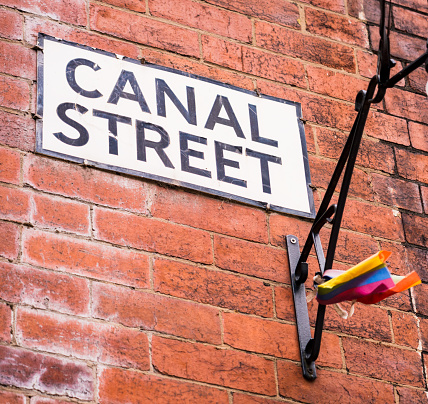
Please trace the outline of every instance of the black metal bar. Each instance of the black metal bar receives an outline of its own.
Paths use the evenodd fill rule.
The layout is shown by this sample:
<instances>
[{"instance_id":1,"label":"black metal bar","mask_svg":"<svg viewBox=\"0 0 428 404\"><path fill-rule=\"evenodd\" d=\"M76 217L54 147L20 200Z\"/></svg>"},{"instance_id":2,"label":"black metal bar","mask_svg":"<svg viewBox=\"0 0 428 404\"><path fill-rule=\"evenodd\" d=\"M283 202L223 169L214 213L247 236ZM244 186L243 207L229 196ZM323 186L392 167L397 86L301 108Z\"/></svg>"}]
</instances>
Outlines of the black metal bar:
<instances>
[{"instance_id":1,"label":"black metal bar","mask_svg":"<svg viewBox=\"0 0 428 404\"><path fill-rule=\"evenodd\" d=\"M387 88L391 88L395 86L398 82L411 73L423 64L428 60L428 50L426 53L422 55L417 59L404 68L398 73L396 74L387 81L384 86Z\"/></svg>"}]
</instances>

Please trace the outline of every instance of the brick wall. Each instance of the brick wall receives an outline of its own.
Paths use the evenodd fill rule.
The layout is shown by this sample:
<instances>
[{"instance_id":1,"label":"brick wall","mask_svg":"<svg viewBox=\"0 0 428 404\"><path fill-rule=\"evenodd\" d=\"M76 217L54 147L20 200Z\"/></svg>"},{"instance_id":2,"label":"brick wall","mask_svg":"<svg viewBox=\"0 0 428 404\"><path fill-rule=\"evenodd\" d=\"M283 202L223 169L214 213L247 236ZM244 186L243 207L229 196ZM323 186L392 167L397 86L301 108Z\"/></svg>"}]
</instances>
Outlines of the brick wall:
<instances>
[{"instance_id":1,"label":"brick wall","mask_svg":"<svg viewBox=\"0 0 428 404\"><path fill-rule=\"evenodd\" d=\"M36 52L34 48L39 32L189 72L302 104L315 201L318 206L355 115L353 103L357 90L364 89L375 72L379 14L377 0L205 0L0 0L0 402L26 404L94 403L196 403L271 404L285 402L324 403L427 403L428 323L428 101L424 92L427 76L422 67L389 92L384 102L372 108L357 162L336 256L336 268L344 269L382 248L393 252L389 268L398 275L417 270L424 284L374 306L357 305L354 317L346 322L328 310L316 382L306 382L301 375L284 235L293 234L303 240L311 221L263 210L35 154ZM400 68L426 50L428 8L426 0L393 0L391 48ZM316 268L314 256L309 260L312 274ZM313 322L316 307L309 305Z\"/></svg>"}]
</instances>

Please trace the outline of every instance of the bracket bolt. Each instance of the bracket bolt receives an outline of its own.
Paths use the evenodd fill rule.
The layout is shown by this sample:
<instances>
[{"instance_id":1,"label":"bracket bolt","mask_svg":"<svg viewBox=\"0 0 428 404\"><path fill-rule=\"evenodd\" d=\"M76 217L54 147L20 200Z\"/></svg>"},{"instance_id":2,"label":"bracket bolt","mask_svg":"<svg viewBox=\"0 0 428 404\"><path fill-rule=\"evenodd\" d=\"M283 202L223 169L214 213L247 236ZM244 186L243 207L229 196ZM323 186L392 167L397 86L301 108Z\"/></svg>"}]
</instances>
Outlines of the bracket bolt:
<instances>
[{"instance_id":1,"label":"bracket bolt","mask_svg":"<svg viewBox=\"0 0 428 404\"><path fill-rule=\"evenodd\" d=\"M297 240L295 238L291 238L290 241L292 244L295 244Z\"/></svg>"}]
</instances>

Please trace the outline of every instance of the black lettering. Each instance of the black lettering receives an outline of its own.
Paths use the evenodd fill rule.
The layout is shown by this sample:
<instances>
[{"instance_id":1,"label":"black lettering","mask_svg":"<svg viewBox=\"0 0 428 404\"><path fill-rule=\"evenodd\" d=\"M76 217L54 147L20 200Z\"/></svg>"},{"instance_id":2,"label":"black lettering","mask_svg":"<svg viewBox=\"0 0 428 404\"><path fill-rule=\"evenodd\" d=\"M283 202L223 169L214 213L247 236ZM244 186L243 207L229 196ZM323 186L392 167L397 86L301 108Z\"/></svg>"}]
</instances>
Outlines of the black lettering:
<instances>
[{"instance_id":1,"label":"black lettering","mask_svg":"<svg viewBox=\"0 0 428 404\"><path fill-rule=\"evenodd\" d=\"M170 139L168 134L162 127L146 122L136 120L137 149L137 159L141 161L147 161L146 156L146 148L153 148L156 152L165 166L170 168L174 168L172 163L166 154L164 150L170 143ZM145 138L145 130L151 130L157 132L160 136L160 141L156 142L150 141Z\"/></svg>"},{"instance_id":2,"label":"black lettering","mask_svg":"<svg viewBox=\"0 0 428 404\"><path fill-rule=\"evenodd\" d=\"M131 118L115 114L112 114L107 112L93 109L93 116L103 118L108 120L109 140L109 154L118 155L118 143L117 138L118 132L117 123L124 123L130 125L133 123Z\"/></svg>"},{"instance_id":3,"label":"black lettering","mask_svg":"<svg viewBox=\"0 0 428 404\"><path fill-rule=\"evenodd\" d=\"M205 126L205 128L209 129L213 129L216 123L232 127L235 131L236 135L241 138L245 138L245 137L237 119L233 110L229 102L228 98L218 94L214 103L211 111ZM229 119L219 117L220 112L223 106Z\"/></svg>"},{"instance_id":4,"label":"black lettering","mask_svg":"<svg viewBox=\"0 0 428 404\"><path fill-rule=\"evenodd\" d=\"M204 153L196 150L189 149L188 142L191 141L201 144L207 145L207 139L202 137L195 136L184 132L179 132L180 138L180 145L181 167L182 171L190 172L191 173L206 177L211 178L211 173L210 171L190 166L189 159L190 156L204 160Z\"/></svg>"},{"instance_id":5,"label":"black lettering","mask_svg":"<svg viewBox=\"0 0 428 404\"><path fill-rule=\"evenodd\" d=\"M68 145L75 146L82 146L86 145L89 139L89 134L85 127L67 116L66 111L71 109L76 110L81 114L84 114L89 110L84 107L78 104L72 103L61 103L57 108L57 114L60 119L65 123L76 129L80 136L76 139L70 138L65 135L61 132L54 133L53 135L58 139Z\"/></svg>"},{"instance_id":6,"label":"black lettering","mask_svg":"<svg viewBox=\"0 0 428 404\"><path fill-rule=\"evenodd\" d=\"M271 194L271 188L269 170L268 163L271 162L278 164L282 164L282 161L280 157L273 156L247 149L246 148L246 155L257 158L260 160L261 171L262 181L263 192L266 193Z\"/></svg>"},{"instance_id":7,"label":"black lettering","mask_svg":"<svg viewBox=\"0 0 428 404\"><path fill-rule=\"evenodd\" d=\"M253 141L275 147L278 147L278 142L275 140L270 139L262 137L259 136L259 130L256 105L248 104L249 109L249 113L251 132L251 136Z\"/></svg>"},{"instance_id":8,"label":"black lettering","mask_svg":"<svg viewBox=\"0 0 428 404\"><path fill-rule=\"evenodd\" d=\"M80 58L71 60L67 65L66 70L66 77L67 81L70 86L75 92L88 98L98 98L103 96L98 90L89 91L82 88L77 84L75 75L77 67L82 65L87 66L91 68L95 71L102 69L98 65L93 62L86 59Z\"/></svg>"},{"instance_id":9,"label":"black lettering","mask_svg":"<svg viewBox=\"0 0 428 404\"><path fill-rule=\"evenodd\" d=\"M113 104L117 104L120 98L122 98L138 102L142 111L145 112L150 113L149 108L142 93L140 88L133 73L125 70L122 71L109 98L107 102ZM128 81L134 93L133 94L123 91Z\"/></svg>"},{"instance_id":10,"label":"black lettering","mask_svg":"<svg viewBox=\"0 0 428 404\"><path fill-rule=\"evenodd\" d=\"M215 141L215 150L217 169L217 180L229 183L243 187L247 187L247 183L245 180L239 179L232 177L226 175L225 170L225 166L229 166L235 168L239 168L239 162L232 160L226 159L223 154L223 150L225 150L240 154L242 154L242 147L238 146L234 146L227 144Z\"/></svg>"},{"instance_id":11,"label":"black lettering","mask_svg":"<svg viewBox=\"0 0 428 404\"><path fill-rule=\"evenodd\" d=\"M173 103L189 124L197 125L196 112L195 93L193 87L186 87L187 93L187 110L163 79L156 79L156 88L157 110L157 114L160 116L166 117L165 93Z\"/></svg>"}]
</instances>

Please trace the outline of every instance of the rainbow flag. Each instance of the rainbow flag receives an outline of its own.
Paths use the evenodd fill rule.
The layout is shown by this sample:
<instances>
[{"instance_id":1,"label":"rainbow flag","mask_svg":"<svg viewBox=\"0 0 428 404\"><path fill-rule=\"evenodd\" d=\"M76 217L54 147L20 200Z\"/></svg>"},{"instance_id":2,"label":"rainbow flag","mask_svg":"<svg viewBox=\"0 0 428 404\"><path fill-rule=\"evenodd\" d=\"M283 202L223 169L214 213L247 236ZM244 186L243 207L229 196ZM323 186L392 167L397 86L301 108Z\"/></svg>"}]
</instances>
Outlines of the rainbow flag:
<instances>
[{"instance_id":1,"label":"rainbow flag","mask_svg":"<svg viewBox=\"0 0 428 404\"><path fill-rule=\"evenodd\" d=\"M391 253L387 251L380 251L346 271L332 270L328 270L324 272L323 279L327 281L317 286L317 299L319 303L325 305L339 303L345 301L356 301L367 304L374 304L392 295L403 291L422 282L418 275L414 271L406 276L397 276L391 275L385 263Z\"/></svg>"}]
</instances>

